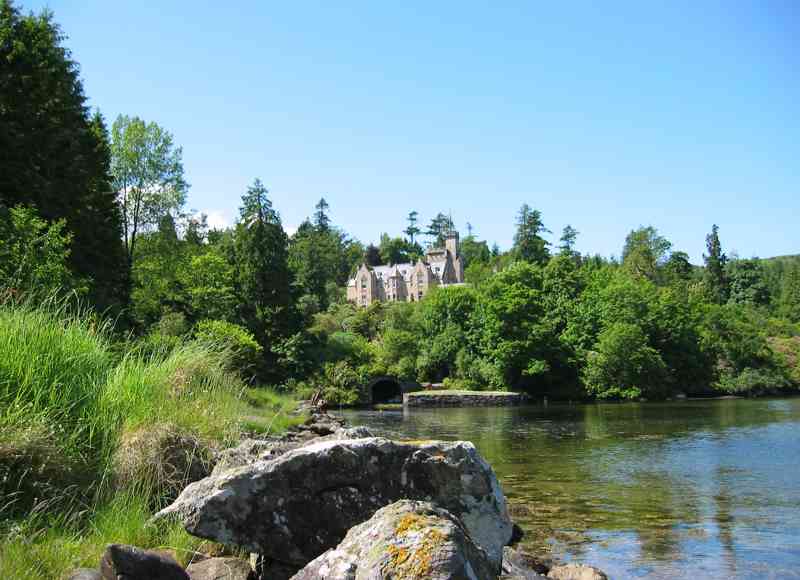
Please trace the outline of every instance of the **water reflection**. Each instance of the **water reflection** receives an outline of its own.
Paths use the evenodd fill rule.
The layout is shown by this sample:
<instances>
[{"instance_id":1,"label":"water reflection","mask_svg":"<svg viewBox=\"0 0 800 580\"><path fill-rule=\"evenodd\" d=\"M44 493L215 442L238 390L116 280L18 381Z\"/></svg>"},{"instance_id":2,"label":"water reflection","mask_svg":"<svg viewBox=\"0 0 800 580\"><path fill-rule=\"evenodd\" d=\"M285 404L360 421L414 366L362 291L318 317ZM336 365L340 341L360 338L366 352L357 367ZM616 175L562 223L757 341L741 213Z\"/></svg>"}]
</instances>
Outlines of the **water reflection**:
<instances>
[{"instance_id":1,"label":"water reflection","mask_svg":"<svg viewBox=\"0 0 800 580\"><path fill-rule=\"evenodd\" d=\"M557 558L587 560L607 569L616 578L657 578L678 577L719 578L800 578L800 468L797 461L800 448L800 399L750 401L742 400L702 401L656 404L558 405L515 408L418 409L393 412L349 411L350 419L392 437L458 439L472 440L494 467L509 498L513 517L526 530L525 547L537 552L550 552Z\"/></svg>"}]
</instances>

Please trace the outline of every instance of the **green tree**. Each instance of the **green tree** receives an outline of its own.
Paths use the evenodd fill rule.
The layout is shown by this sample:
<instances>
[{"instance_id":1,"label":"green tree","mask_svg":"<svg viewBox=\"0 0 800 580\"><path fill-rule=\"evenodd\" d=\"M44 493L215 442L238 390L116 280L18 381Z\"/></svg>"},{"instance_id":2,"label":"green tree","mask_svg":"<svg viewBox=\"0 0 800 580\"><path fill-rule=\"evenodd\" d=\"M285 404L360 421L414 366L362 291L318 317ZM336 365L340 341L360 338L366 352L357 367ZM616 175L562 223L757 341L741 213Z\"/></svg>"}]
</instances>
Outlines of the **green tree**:
<instances>
[{"instance_id":1,"label":"green tree","mask_svg":"<svg viewBox=\"0 0 800 580\"><path fill-rule=\"evenodd\" d=\"M727 262L725 276L729 286L729 301L736 304L746 304L754 306L763 306L768 304L770 297L768 288L766 284L763 268L760 261L756 259L741 259Z\"/></svg>"},{"instance_id":2,"label":"green tree","mask_svg":"<svg viewBox=\"0 0 800 580\"><path fill-rule=\"evenodd\" d=\"M577 254L574 249L576 240L579 233L577 230L570 225L566 225L563 229L560 240L559 253L569 257L575 257Z\"/></svg>"},{"instance_id":3,"label":"green tree","mask_svg":"<svg viewBox=\"0 0 800 580\"><path fill-rule=\"evenodd\" d=\"M327 232L330 226L330 219L327 213L330 207L326 200L325 200L323 196L315 206L314 220L314 224L317 230L321 232Z\"/></svg>"},{"instance_id":4,"label":"green tree","mask_svg":"<svg viewBox=\"0 0 800 580\"><path fill-rule=\"evenodd\" d=\"M179 239L175 222L171 215L165 215L159 221L157 229L139 236L132 274L133 285L131 295L131 308L135 324L141 328L148 327L157 321L165 311L174 311L184 313L188 310L189 299L181 282L180 272L187 268L185 247Z\"/></svg>"},{"instance_id":5,"label":"green tree","mask_svg":"<svg viewBox=\"0 0 800 580\"><path fill-rule=\"evenodd\" d=\"M34 294L41 298L46 298L56 293L81 288L80 283L74 277L68 266L68 261L72 236L65 231L65 221L61 220L49 223L39 217L35 209L22 206L18 206L8 210L0 206L0 297L7 293L16 297L28 296Z\"/></svg>"},{"instance_id":6,"label":"green tree","mask_svg":"<svg viewBox=\"0 0 800 580\"><path fill-rule=\"evenodd\" d=\"M634 275L646 277L651 280L657 280L659 267L665 262L672 244L658 233L657 229L652 226L638 228L630 232L626 238L625 244L622 255L622 261L623 267Z\"/></svg>"},{"instance_id":7,"label":"green tree","mask_svg":"<svg viewBox=\"0 0 800 580\"><path fill-rule=\"evenodd\" d=\"M224 256L215 248L210 248L206 252L193 256L189 260L186 268L180 269L179 278L188 295L192 314L195 319L230 320L235 319L234 269Z\"/></svg>"},{"instance_id":8,"label":"green tree","mask_svg":"<svg viewBox=\"0 0 800 580\"><path fill-rule=\"evenodd\" d=\"M671 253L664 266L664 276L667 282L671 284L676 284L688 282L692 279L693 268L689 260L689 256L685 252L677 251Z\"/></svg>"},{"instance_id":9,"label":"green tree","mask_svg":"<svg viewBox=\"0 0 800 580\"><path fill-rule=\"evenodd\" d=\"M706 240L707 254L704 254L705 270L704 283L711 300L719 304L724 303L728 297L728 286L725 274L725 268L727 261L727 256L723 253L718 233L719 229L717 225L713 224L711 233L707 235Z\"/></svg>"},{"instance_id":10,"label":"green tree","mask_svg":"<svg viewBox=\"0 0 800 580\"><path fill-rule=\"evenodd\" d=\"M243 196L240 217L235 234L235 247L234 276L241 320L264 349L263 363L259 373L262 378L278 382L286 376L287 366L283 343L289 340L296 330L292 291L292 278L288 263L288 240L279 217L268 197L268 191L257 178Z\"/></svg>"},{"instance_id":11,"label":"green tree","mask_svg":"<svg viewBox=\"0 0 800 580\"><path fill-rule=\"evenodd\" d=\"M372 267L382 265L382 260L379 248L373 244L369 244L365 249L364 256L364 261L367 265Z\"/></svg>"},{"instance_id":12,"label":"green tree","mask_svg":"<svg viewBox=\"0 0 800 580\"><path fill-rule=\"evenodd\" d=\"M466 268L473 264L488 264L493 257L486 241L477 241L473 235L469 235L461 240L460 249L460 253Z\"/></svg>"},{"instance_id":13,"label":"green tree","mask_svg":"<svg viewBox=\"0 0 800 580\"><path fill-rule=\"evenodd\" d=\"M431 246L436 247L443 247L444 245L447 234L455 230L454 225L451 217L440 212L432 220L425 233L431 240Z\"/></svg>"},{"instance_id":14,"label":"green tree","mask_svg":"<svg viewBox=\"0 0 800 580\"><path fill-rule=\"evenodd\" d=\"M541 267L525 262L517 262L484 282L479 289L479 297L469 323L470 347L477 356L476 366L480 369L481 381L494 388L505 389L510 387L537 390L546 384L554 349L558 349L557 340L552 327L546 319L546 309L542 293L543 277Z\"/></svg>"},{"instance_id":15,"label":"green tree","mask_svg":"<svg viewBox=\"0 0 800 580\"><path fill-rule=\"evenodd\" d=\"M420 228L417 226L418 216L418 211L412 211L407 215L408 227L403 231L408 237L411 244L414 245L416 240L416 236L420 234L421 232Z\"/></svg>"},{"instance_id":16,"label":"green tree","mask_svg":"<svg viewBox=\"0 0 800 580\"><path fill-rule=\"evenodd\" d=\"M114 178L113 186L118 193L123 217L124 240L130 263L134 261L137 235L156 226L164 216L178 211L185 202L188 185L184 179L181 148L175 146L172 135L154 122L147 123L139 118L119 115L112 125L111 168Z\"/></svg>"},{"instance_id":17,"label":"green tree","mask_svg":"<svg viewBox=\"0 0 800 580\"><path fill-rule=\"evenodd\" d=\"M379 247L381 262L385 264L393 264L406 263L411 260L410 255L413 249L407 241L400 237L391 238L387 233L381 235Z\"/></svg>"},{"instance_id":18,"label":"green tree","mask_svg":"<svg viewBox=\"0 0 800 580\"><path fill-rule=\"evenodd\" d=\"M779 312L793 322L800 322L800 264L795 264L788 269L783 277L779 302Z\"/></svg>"},{"instance_id":19,"label":"green tree","mask_svg":"<svg viewBox=\"0 0 800 580\"><path fill-rule=\"evenodd\" d=\"M541 265L545 264L549 258L548 242L540 234L551 233L543 226L540 210L531 209L527 204L523 204L517 218L513 252L518 259Z\"/></svg>"},{"instance_id":20,"label":"green tree","mask_svg":"<svg viewBox=\"0 0 800 580\"><path fill-rule=\"evenodd\" d=\"M657 351L648 345L646 335L640 327L631 323L619 322L613 324L602 332L592 353L590 353L584 373L584 380L588 391L602 398L614 398L633 399L652 394L662 395L666 373L666 366Z\"/></svg>"},{"instance_id":21,"label":"green tree","mask_svg":"<svg viewBox=\"0 0 800 580\"><path fill-rule=\"evenodd\" d=\"M105 126L99 113L90 115L79 74L79 67L63 44L65 37L49 12L22 16L12 1L0 0L0 163L0 200L9 207L20 205L35 207L40 217L52 223L64 219L66 229L72 236L68 264L75 276L89 282L89 300L101 310L124 307L128 300L129 272L121 239L121 216L110 184L108 139Z\"/></svg>"}]
</instances>

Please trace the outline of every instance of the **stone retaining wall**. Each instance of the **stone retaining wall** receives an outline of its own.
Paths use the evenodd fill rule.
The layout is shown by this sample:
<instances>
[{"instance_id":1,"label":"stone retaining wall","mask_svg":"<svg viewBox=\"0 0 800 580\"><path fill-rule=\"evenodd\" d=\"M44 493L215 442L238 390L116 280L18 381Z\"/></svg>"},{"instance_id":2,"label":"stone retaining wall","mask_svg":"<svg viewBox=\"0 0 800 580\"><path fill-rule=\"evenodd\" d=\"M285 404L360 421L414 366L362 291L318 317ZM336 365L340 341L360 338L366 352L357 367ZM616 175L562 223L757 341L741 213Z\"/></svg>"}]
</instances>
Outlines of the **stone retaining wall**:
<instances>
[{"instance_id":1,"label":"stone retaining wall","mask_svg":"<svg viewBox=\"0 0 800 580\"><path fill-rule=\"evenodd\" d=\"M506 406L523 404L527 399L527 395L521 393L503 392L484 392L480 391L466 392L443 391L437 392L424 391L407 393L403 394L403 405L412 407L459 406Z\"/></svg>"}]
</instances>

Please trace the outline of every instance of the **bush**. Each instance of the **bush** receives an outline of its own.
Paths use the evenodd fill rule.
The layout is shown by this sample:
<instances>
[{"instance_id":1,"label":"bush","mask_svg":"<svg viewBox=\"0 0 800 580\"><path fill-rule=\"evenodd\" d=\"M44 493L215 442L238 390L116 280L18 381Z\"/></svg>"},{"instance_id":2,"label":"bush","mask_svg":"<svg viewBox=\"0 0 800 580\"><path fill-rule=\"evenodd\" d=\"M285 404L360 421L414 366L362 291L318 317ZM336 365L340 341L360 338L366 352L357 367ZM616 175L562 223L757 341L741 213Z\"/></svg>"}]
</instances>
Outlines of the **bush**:
<instances>
[{"instance_id":1,"label":"bush","mask_svg":"<svg viewBox=\"0 0 800 580\"><path fill-rule=\"evenodd\" d=\"M660 395L665 381L666 368L658 352L648 345L647 337L638 325L627 323L617 323L610 326L600 334L595 350L589 354L584 376L587 390L602 398L615 398L632 399L653 394Z\"/></svg>"},{"instance_id":2,"label":"bush","mask_svg":"<svg viewBox=\"0 0 800 580\"><path fill-rule=\"evenodd\" d=\"M196 339L220 349L229 351L233 369L243 377L248 378L252 377L260 361L263 350L251 333L241 326L221 320L205 320L198 323L195 328L195 335Z\"/></svg>"},{"instance_id":3,"label":"bush","mask_svg":"<svg viewBox=\"0 0 800 580\"><path fill-rule=\"evenodd\" d=\"M761 395L771 393L776 393L781 390L791 388L792 384L788 377L778 369L761 368L757 369L747 367L738 373L727 371L722 373L715 387L725 393L736 394Z\"/></svg>"}]
</instances>

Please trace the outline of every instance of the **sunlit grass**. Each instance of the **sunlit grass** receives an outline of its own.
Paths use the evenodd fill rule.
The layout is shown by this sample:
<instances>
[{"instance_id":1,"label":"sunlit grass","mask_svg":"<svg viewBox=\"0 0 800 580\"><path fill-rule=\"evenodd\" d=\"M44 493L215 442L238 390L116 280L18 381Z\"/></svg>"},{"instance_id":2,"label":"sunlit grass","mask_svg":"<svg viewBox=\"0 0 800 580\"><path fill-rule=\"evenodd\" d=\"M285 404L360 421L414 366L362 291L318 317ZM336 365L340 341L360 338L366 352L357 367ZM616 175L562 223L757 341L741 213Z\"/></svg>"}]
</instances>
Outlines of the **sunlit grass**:
<instances>
[{"instance_id":1,"label":"sunlit grass","mask_svg":"<svg viewBox=\"0 0 800 580\"><path fill-rule=\"evenodd\" d=\"M0 304L0 578L39 579L63 578L74 567L96 567L107 543L130 543L141 547L169 549L185 564L195 551L210 547L172 523L148 524L153 513L167 498L162 489L146 480L119 485L119 454L125 454L121 442L139 433L175 432L197 441L204 450L235 444L244 433L277 434L305 419L292 414L297 401L266 389L249 389L229 368L228 353L194 342L179 343L171 352L153 357L136 348L118 353L107 326L97 320L56 307Z\"/></svg>"}]
</instances>

